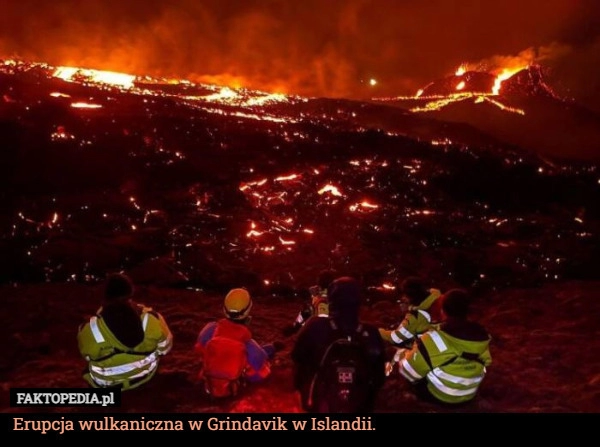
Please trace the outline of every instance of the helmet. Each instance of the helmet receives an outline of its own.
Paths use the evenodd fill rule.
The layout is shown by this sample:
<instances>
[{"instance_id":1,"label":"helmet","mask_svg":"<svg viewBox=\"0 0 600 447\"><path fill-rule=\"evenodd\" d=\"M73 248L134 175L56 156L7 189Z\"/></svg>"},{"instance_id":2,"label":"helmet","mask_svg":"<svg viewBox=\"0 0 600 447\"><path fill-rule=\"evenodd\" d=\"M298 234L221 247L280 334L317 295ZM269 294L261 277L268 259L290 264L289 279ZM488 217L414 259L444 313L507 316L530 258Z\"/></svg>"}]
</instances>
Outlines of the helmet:
<instances>
[{"instance_id":1,"label":"helmet","mask_svg":"<svg viewBox=\"0 0 600 447\"><path fill-rule=\"evenodd\" d=\"M223 306L223 310L227 318L234 320L243 320L248 317L252 306L252 300L248 291L242 288L234 288L226 295Z\"/></svg>"}]
</instances>

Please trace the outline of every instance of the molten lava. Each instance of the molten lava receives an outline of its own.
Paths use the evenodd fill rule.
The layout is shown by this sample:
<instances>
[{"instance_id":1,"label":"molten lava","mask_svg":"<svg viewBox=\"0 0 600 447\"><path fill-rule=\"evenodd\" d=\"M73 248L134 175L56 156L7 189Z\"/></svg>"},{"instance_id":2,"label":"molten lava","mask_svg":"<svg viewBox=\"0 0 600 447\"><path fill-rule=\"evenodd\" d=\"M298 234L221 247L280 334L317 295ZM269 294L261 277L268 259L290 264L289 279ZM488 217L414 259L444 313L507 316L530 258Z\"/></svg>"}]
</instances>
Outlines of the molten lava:
<instances>
[{"instance_id":1,"label":"molten lava","mask_svg":"<svg viewBox=\"0 0 600 447\"><path fill-rule=\"evenodd\" d=\"M495 73L468 70L467 64L463 64L455 71L454 75L439 82L433 82L418 90L413 97L400 96L389 98L374 98L379 101L419 100L419 103L409 110L413 112L427 112L440 110L453 103L470 100L476 103L489 102L504 111L524 115L525 111L519 108L512 107L504 104L500 96L503 83L517 73L530 68L526 66L518 66L496 70Z\"/></svg>"}]
</instances>

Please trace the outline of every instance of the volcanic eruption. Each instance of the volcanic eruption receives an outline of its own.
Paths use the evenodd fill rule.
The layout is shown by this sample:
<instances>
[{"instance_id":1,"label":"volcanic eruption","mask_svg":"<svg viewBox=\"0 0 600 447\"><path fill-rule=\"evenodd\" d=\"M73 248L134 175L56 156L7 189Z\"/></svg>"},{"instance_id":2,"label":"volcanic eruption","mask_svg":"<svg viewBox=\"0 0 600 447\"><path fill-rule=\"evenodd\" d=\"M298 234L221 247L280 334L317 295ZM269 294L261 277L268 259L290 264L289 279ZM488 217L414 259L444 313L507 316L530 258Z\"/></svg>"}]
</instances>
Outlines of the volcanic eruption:
<instances>
[{"instance_id":1,"label":"volcanic eruption","mask_svg":"<svg viewBox=\"0 0 600 447\"><path fill-rule=\"evenodd\" d=\"M540 155L562 160L585 159L596 163L600 157L599 115L569 100L560 98L545 81L544 70L539 64L524 66L519 66L488 71L468 70L461 65L454 75L431 82L412 96L384 98L374 98L375 101L407 109L415 113L426 114L440 120L470 125L503 142Z\"/></svg>"},{"instance_id":2,"label":"volcanic eruption","mask_svg":"<svg viewBox=\"0 0 600 447\"><path fill-rule=\"evenodd\" d=\"M6 382L27 387L42 375L56 386L73 386L79 378L72 332L82 314L91 310L88 297L109 271L127 270L149 300L165 311L179 343L156 381L163 397L158 404L152 393L129 397L121 411L218 412L295 411L293 395L287 390L290 368L284 352L276 362L272 382L242 400L218 407L193 394L194 385L180 367L195 364L191 348L199 323L220 314L223 292L233 285L247 287L257 299L255 333L264 340L278 338L282 320L292 319L319 271L326 267L358 277L365 286L366 315L381 325L396 323L395 288L401 278L418 273L442 287L465 286L483 298L489 311L481 319L494 333L495 364L490 373L490 383L474 411L509 411L533 405L546 409L590 408L588 400L568 402L556 390L538 389L574 360L568 356L552 356L525 391L514 391L514 349L545 349L538 339L550 337L538 304L554 294L547 318L555 319L585 308L585 316L560 324L552 350L561 342L576 346L594 330L585 281L597 279L597 260L600 255L600 179L597 165L587 159L569 160L551 154L569 152L546 119L559 116L564 137L576 135L592 114L554 95L536 67L526 67L510 76L467 70L427 85L418 95L365 101L293 96L211 84L6 59L0 66L0 129L3 147L0 168L0 190L5 208L0 220L0 273L6 304L17 311L6 312L2 326L10 343ZM404 389L391 379L377 411L433 411L424 404L407 401ZM596 377L592 358L579 373ZM528 320L527 337L518 334L525 316ZM49 363L48 353L60 352L60 360ZM553 142L535 150L544 135ZM530 134L529 145L516 144Z\"/></svg>"},{"instance_id":3,"label":"volcanic eruption","mask_svg":"<svg viewBox=\"0 0 600 447\"><path fill-rule=\"evenodd\" d=\"M4 281L93 280L109 269L128 267L144 270L160 267L174 274L163 281L206 287L222 287L241 276L250 288L294 290L314 277L314 271L323 265L346 269L366 277L374 289L411 271L432 268L431 274L453 278L464 284L497 287L505 283L529 283L587 274L579 268L594 254L589 242L597 238L594 219L598 212L595 167L563 166L461 124L429 119L431 113L460 115L468 107L489 103L485 112L517 117L521 129L530 118L523 97L557 101L534 67L518 71L511 77L466 71L427 86L417 97L367 103L290 96L190 82L17 61L2 62L2 122L6 131L5 196L11 195L3 224ZM384 116L394 117L393 125L372 126ZM479 108L476 113L484 122L488 117ZM556 220L557 207L566 218ZM409 104L409 114L397 108ZM411 127L418 139L406 134Z\"/></svg>"}]
</instances>

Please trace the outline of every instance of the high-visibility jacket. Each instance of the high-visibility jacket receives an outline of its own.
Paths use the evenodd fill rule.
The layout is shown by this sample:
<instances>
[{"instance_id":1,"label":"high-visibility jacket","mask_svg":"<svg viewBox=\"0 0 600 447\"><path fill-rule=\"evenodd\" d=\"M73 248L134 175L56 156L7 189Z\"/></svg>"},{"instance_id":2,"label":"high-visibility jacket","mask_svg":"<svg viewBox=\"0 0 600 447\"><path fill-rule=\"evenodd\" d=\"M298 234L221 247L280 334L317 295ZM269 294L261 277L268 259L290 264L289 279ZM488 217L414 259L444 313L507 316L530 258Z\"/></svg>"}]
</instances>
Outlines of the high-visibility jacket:
<instances>
[{"instance_id":1,"label":"high-visibility jacket","mask_svg":"<svg viewBox=\"0 0 600 447\"><path fill-rule=\"evenodd\" d=\"M410 306L409 309L401 323L393 330L389 330L381 328L379 330L381 337L388 342L397 345L406 345L414 341L414 338L430 329L435 322L430 311L441 295L441 291L437 289L429 289L430 294L417 306Z\"/></svg>"},{"instance_id":2,"label":"high-visibility jacket","mask_svg":"<svg viewBox=\"0 0 600 447\"><path fill-rule=\"evenodd\" d=\"M475 397L486 374L486 367L490 365L492 360L489 348L491 337L481 326L476 323L464 321L458 324L441 324L439 329L432 329L418 338L412 348L405 353L405 357L400 361L399 370L401 375L413 384L425 380L429 393L442 402L451 403L459 403L469 401ZM460 338L456 335L451 334L460 334Z\"/></svg>"},{"instance_id":3,"label":"high-visibility jacket","mask_svg":"<svg viewBox=\"0 0 600 447\"><path fill-rule=\"evenodd\" d=\"M312 314L321 317L327 317L329 314L329 305L327 299L326 291L321 294L313 296L311 301L313 312Z\"/></svg>"},{"instance_id":4,"label":"high-visibility jacket","mask_svg":"<svg viewBox=\"0 0 600 447\"><path fill-rule=\"evenodd\" d=\"M83 378L94 388L119 386L124 390L136 388L150 380L157 371L160 357L165 355L171 350L173 343L173 336L167 324L162 316L151 309L140 304L134 304L140 316L144 333L144 340L133 348L128 347L119 341L111 331L102 317L102 308L81 327L77 335L78 344L80 353L88 361L88 369Z\"/></svg>"},{"instance_id":5,"label":"high-visibility jacket","mask_svg":"<svg viewBox=\"0 0 600 447\"><path fill-rule=\"evenodd\" d=\"M292 325L288 326L285 330L286 335L290 335L297 332L306 322L310 318L314 316L321 317L328 317L329 313L329 305L327 297L327 290L322 289L312 295L310 304L305 305L301 311L297 315Z\"/></svg>"},{"instance_id":6,"label":"high-visibility jacket","mask_svg":"<svg viewBox=\"0 0 600 447\"><path fill-rule=\"evenodd\" d=\"M329 314L329 306L328 304L326 290L312 296L310 306L307 306L306 308L299 312L295 320L294 325L299 326L303 326L306 321L309 318L313 316L323 317L327 317Z\"/></svg>"}]
</instances>

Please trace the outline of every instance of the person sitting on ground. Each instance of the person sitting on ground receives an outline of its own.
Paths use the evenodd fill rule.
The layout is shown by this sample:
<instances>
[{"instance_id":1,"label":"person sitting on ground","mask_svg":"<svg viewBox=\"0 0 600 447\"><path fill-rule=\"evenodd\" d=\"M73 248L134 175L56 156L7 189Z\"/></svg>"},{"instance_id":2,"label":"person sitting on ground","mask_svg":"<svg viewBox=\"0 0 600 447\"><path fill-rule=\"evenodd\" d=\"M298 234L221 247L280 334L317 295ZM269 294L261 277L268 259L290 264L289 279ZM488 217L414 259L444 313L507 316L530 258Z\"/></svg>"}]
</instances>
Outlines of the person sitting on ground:
<instances>
[{"instance_id":1,"label":"person sitting on ground","mask_svg":"<svg viewBox=\"0 0 600 447\"><path fill-rule=\"evenodd\" d=\"M310 296L310 303L307 303L297 315L293 323L287 326L283 330L283 334L286 336L290 336L298 332L298 331L306 322L311 316L325 317L328 316L327 288L336 277L336 273L332 270L324 270L319 273L317 284L309 288Z\"/></svg>"},{"instance_id":2,"label":"person sitting on ground","mask_svg":"<svg viewBox=\"0 0 600 447\"><path fill-rule=\"evenodd\" d=\"M405 309L404 318L396 328L391 330L383 328L379 329L380 334L383 339L394 346L402 348L409 348L417 336L425 332L438 322L439 318L439 303L438 298L442 295L439 289L427 287L422 279L418 277L408 277L403 281L400 289L402 294L401 299L401 306Z\"/></svg>"},{"instance_id":3,"label":"person sitting on ground","mask_svg":"<svg viewBox=\"0 0 600 447\"><path fill-rule=\"evenodd\" d=\"M256 383L269 377L271 373L271 361L277 351L283 346L278 342L262 345L255 340L249 326L251 319L250 312L253 305L253 301L248 291L243 288L234 288L229 291L223 302L223 310L225 317L208 323L199 332L194 348L203 362L197 378L204 383L205 390L210 396L215 397L236 396L241 386L247 383Z\"/></svg>"},{"instance_id":4,"label":"person sitting on ground","mask_svg":"<svg viewBox=\"0 0 600 447\"><path fill-rule=\"evenodd\" d=\"M358 281L351 277L340 277L333 281L328 288L329 315L324 318L310 318L300 330L291 354L294 369L293 376L293 386L299 395L302 408L309 413L336 412L322 395L317 394L322 390L327 390L314 385L322 370L324 355L334 341L341 339L348 340L352 338L360 344L362 352L366 357L366 369L360 373L361 380L358 384L365 394L358 403L358 412L369 412L373 411L377 395L385 380L385 346L375 325L360 322L361 289Z\"/></svg>"},{"instance_id":5,"label":"person sitting on ground","mask_svg":"<svg viewBox=\"0 0 600 447\"><path fill-rule=\"evenodd\" d=\"M414 386L418 394L428 400L450 404L469 402L475 398L486 375L487 367L491 365L492 359L489 348L491 336L481 325L468 319L470 298L465 289L451 289L441 296L442 321L438 328L432 328L416 340L411 350L404 353L404 358L399 361L399 373Z\"/></svg>"},{"instance_id":6,"label":"person sitting on ground","mask_svg":"<svg viewBox=\"0 0 600 447\"><path fill-rule=\"evenodd\" d=\"M87 362L84 378L90 386L97 388L118 387L124 390L134 389L147 382L155 375L158 370L160 359L171 350L173 343L173 336L163 316L150 308L133 301L134 288L130 279L124 273L108 274L105 287L103 304L90 319L79 327L77 338L80 353Z\"/></svg>"}]
</instances>

